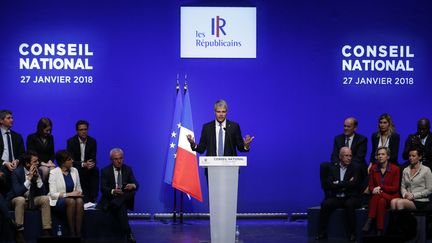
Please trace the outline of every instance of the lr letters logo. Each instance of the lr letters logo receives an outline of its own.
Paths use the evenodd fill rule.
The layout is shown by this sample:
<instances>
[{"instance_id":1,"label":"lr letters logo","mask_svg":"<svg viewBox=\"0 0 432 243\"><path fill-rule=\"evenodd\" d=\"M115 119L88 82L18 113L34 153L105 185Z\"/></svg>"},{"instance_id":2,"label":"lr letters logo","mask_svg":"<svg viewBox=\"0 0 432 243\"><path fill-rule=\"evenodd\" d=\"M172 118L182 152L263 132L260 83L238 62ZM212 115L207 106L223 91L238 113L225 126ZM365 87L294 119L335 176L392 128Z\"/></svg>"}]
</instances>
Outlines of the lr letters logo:
<instances>
[{"instance_id":1,"label":"lr letters logo","mask_svg":"<svg viewBox=\"0 0 432 243\"><path fill-rule=\"evenodd\" d=\"M225 28L226 23L225 19L221 18L219 17L221 16L216 16L216 18L212 18L211 20L212 30L212 35L216 35L216 37L218 37L220 36L220 32L222 32L223 35L227 35L226 34L223 28L224 26Z\"/></svg>"}]
</instances>

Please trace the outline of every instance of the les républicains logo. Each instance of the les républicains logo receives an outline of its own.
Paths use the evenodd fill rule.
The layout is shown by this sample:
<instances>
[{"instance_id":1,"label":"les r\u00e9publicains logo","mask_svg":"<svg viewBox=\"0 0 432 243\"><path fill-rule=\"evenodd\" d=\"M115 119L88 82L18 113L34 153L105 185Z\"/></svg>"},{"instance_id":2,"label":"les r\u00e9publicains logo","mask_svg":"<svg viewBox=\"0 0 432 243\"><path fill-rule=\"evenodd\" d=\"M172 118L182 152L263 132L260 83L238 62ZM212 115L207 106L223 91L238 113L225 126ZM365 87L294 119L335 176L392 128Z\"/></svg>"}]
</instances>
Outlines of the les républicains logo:
<instances>
[{"instance_id":1,"label":"les r\u00e9publicains logo","mask_svg":"<svg viewBox=\"0 0 432 243\"><path fill-rule=\"evenodd\" d=\"M207 36L207 31L202 31L196 30L195 33L196 40L195 44L197 47L212 48L237 47L241 47L242 45L241 41L230 39L224 39L229 37L227 30L229 27L229 22L225 19L220 16L216 16L210 19L210 24L209 29L211 34Z\"/></svg>"}]
</instances>

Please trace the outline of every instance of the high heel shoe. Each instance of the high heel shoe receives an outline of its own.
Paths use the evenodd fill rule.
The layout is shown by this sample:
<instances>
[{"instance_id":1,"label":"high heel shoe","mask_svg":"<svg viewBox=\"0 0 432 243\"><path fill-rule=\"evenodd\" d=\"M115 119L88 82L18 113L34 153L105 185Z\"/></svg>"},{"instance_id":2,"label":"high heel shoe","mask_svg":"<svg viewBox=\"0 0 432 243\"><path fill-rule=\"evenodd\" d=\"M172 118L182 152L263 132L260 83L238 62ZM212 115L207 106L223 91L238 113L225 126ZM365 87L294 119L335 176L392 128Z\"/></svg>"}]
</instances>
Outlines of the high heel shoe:
<instances>
[{"instance_id":1,"label":"high heel shoe","mask_svg":"<svg viewBox=\"0 0 432 243\"><path fill-rule=\"evenodd\" d=\"M371 225L372 221L372 219L370 218L368 218L365 224L362 229L363 232L369 232L370 230Z\"/></svg>"}]
</instances>

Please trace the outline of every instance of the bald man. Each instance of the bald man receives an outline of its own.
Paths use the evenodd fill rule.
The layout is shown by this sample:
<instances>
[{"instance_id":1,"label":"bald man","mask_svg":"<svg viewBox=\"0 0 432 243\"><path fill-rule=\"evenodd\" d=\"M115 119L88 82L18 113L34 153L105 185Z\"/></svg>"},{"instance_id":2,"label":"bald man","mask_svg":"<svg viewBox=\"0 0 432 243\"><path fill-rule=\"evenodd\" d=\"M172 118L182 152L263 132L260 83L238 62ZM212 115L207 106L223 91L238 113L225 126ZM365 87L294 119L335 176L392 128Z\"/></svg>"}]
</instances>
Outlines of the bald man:
<instances>
[{"instance_id":1,"label":"bald man","mask_svg":"<svg viewBox=\"0 0 432 243\"><path fill-rule=\"evenodd\" d=\"M420 148L423 152L422 157L423 155L422 164L432 169L432 134L430 130L431 127L429 119L425 118L421 118L417 124L417 133L409 135L405 143L404 151L402 156L404 160L408 161L409 152L414 148ZM409 162L404 165L408 166Z\"/></svg>"},{"instance_id":2,"label":"bald man","mask_svg":"<svg viewBox=\"0 0 432 243\"><path fill-rule=\"evenodd\" d=\"M352 153L352 162L359 165L366 167L366 158L365 160L367 149L367 138L360 134L356 133L358 126L358 121L354 117L350 117L344 120L344 129L343 133L339 135L334 138L334 142L333 151L331 157L331 161L334 163L338 163L339 157L339 152L341 148L346 146L351 149Z\"/></svg>"},{"instance_id":3,"label":"bald man","mask_svg":"<svg viewBox=\"0 0 432 243\"><path fill-rule=\"evenodd\" d=\"M323 240L327 238L327 228L329 217L334 210L338 208L345 208L346 211L347 223L349 231L349 241L356 241L356 236L355 232L356 226L356 222L355 209L361 206L360 190L362 181L360 179L360 167L352 162L352 151L347 147L342 147L339 152L338 160L338 164L331 164L330 166L328 175L323 186L329 193L321 205L319 224L319 234L316 238L316 240Z\"/></svg>"}]
</instances>

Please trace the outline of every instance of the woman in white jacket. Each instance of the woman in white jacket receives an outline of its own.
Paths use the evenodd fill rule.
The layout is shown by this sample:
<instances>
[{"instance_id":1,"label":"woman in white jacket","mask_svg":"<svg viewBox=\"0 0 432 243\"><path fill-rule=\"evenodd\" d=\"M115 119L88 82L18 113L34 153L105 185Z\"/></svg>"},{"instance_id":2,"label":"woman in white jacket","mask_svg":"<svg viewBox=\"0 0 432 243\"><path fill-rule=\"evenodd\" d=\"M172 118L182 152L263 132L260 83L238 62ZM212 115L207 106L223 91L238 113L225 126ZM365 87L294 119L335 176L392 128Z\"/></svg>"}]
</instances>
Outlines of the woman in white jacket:
<instances>
[{"instance_id":1,"label":"woman in white jacket","mask_svg":"<svg viewBox=\"0 0 432 243\"><path fill-rule=\"evenodd\" d=\"M83 206L82 192L78 170L73 167L73 161L69 152L65 150L61 150L56 153L56 160L59 167L56 168L50 171L49 182L49 186L50 190L49 194L50 198L50 204L54 209L56 211L62 212L66 211L67 218L69 229L70 236L81 236L81 228L84 209Z\"/></svg>"},{"instance_id":2,"label":"woman in white jacket","mask_svg":"<svg viewBox=\"0 0 432 243\"><path fill-rule=\"evenodd\" d=\"M423 151L419 148L412 148L409 152L409 159L410 165L403 170L403 175L401 185L401 194L403 198L399 198L391 200L391 208L395 210L399 210L408 209L413 210L417 209L418 210L425 209L429 208L431 203L429 198L432 192L432 173L429 167L425 166L421 163Z\"/></svg>"}]
</instances>

